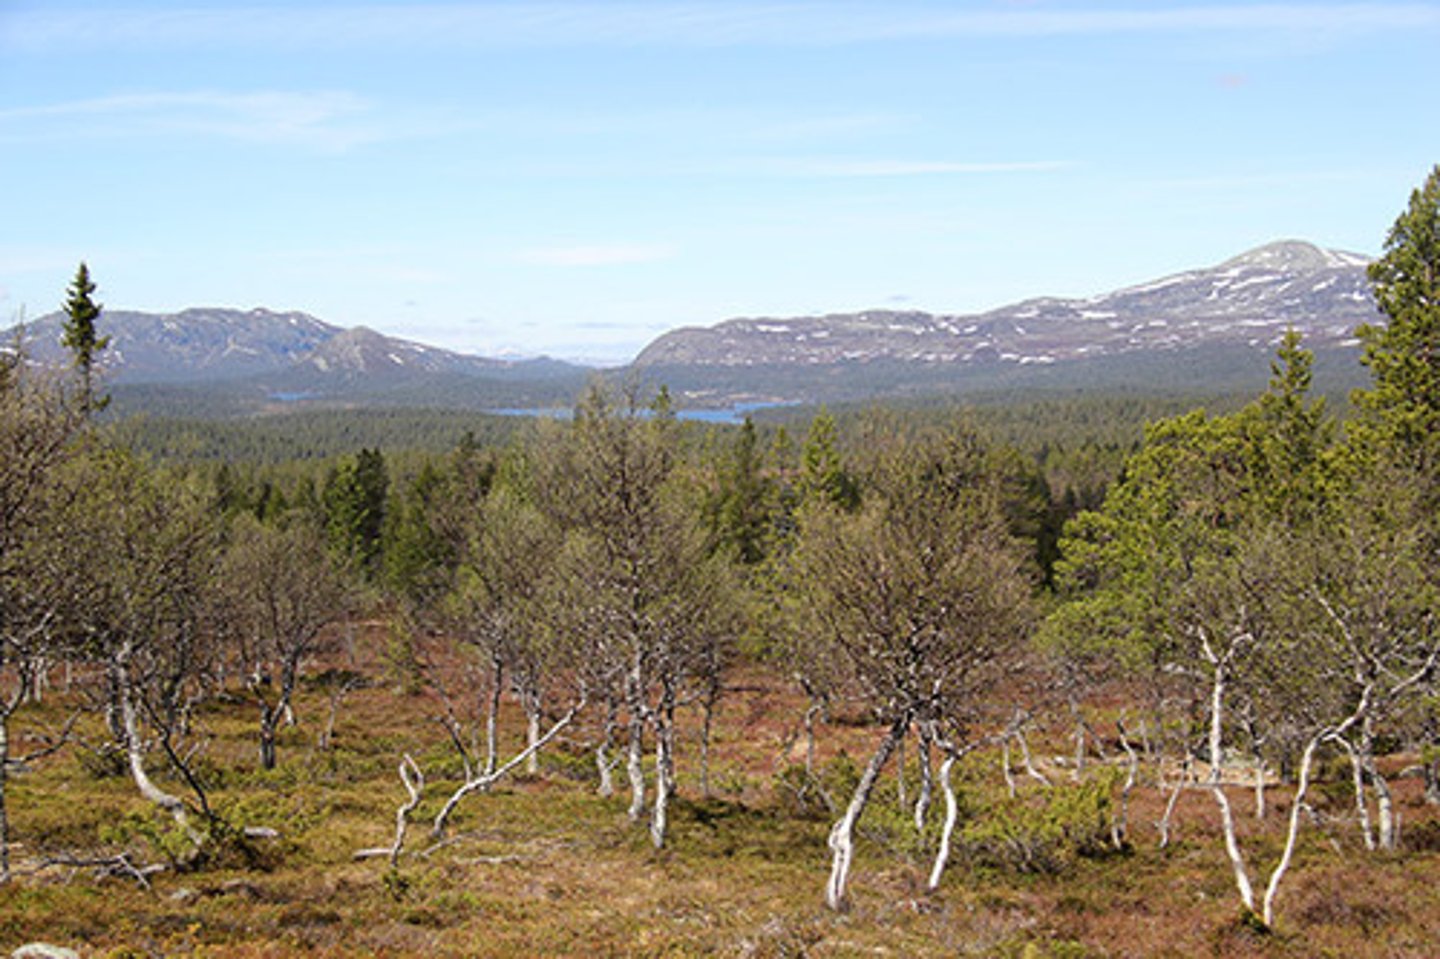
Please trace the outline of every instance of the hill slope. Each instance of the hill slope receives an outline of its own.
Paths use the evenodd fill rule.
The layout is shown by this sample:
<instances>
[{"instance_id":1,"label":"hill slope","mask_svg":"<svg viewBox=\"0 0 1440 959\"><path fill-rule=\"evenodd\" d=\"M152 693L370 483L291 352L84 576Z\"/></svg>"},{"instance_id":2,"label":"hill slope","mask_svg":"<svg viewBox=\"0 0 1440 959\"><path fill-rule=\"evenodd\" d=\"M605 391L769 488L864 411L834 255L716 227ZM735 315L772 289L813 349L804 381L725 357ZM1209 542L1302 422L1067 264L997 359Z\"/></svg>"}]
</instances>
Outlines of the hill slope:
<instances>
[{"instance_id":1,"label":"hill slope","mask_svg":"<svg viewBox=\"0 0 1440 959\"><path fill-rule=\"evenodd\" d=\"M646 347L634 362L637 367L750 367L888 361L948 366L997 362L1045 365L1104 356L1216 346L1269 347L1290 326L1302 332L1312 347L1346 344L1358 324L1377 318L1365 271L1366 258L1297 241L1283 241L1259 248L1220 264L1085 299L1037 298L976 315L937 315L921 312L876 311L785 319L733 319L708 328L687 328L666 333Z\"/></svg>"}]
</instances>

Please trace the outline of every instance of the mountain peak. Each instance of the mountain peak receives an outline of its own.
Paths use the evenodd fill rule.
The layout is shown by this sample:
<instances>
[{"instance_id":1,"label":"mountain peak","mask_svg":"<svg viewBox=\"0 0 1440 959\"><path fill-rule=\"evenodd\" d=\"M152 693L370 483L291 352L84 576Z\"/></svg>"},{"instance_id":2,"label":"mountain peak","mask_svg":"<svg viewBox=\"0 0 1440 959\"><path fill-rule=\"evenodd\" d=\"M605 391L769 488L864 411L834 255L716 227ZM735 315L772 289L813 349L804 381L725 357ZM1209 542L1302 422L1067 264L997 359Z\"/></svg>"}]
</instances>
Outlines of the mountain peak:
<instances>
[{"instance_id":1,"label":"mountain peak","mask_svg":"<svg viewBox=\"0 0 1440 959\"><path fill-rule=\"evenodd\" d=\"M1290 328L1298 329L1315 345L1350 344L1355 326L1375 320L1376 310L1365 272L1366 257L1287 239L1253 249L1216 266L1200 268L1081 300L1040 297L970 316L881 311L793 319L731 320L710 328L673 331L650 343L635 360L635 366L723 366L823 365L880 360L936 365L1047 364L1130 353L1226 345L1267 350Z\"/></svg>"},{"instance_id":2,"label":"mountain peak","mask_svg":"<svg viewBox=\"0 0 1440 959\"><path fill-rule=\"evenodd\" d=\"M1245 252L1221 264L1220 269L1246 268L1270 270L1295 274L1313 273L1329 269L1337 269L1366 265L1370 259L1358 254L1322 248L1307 241L1287 239L1269 243Z\"/></svg>"}]
</instances>

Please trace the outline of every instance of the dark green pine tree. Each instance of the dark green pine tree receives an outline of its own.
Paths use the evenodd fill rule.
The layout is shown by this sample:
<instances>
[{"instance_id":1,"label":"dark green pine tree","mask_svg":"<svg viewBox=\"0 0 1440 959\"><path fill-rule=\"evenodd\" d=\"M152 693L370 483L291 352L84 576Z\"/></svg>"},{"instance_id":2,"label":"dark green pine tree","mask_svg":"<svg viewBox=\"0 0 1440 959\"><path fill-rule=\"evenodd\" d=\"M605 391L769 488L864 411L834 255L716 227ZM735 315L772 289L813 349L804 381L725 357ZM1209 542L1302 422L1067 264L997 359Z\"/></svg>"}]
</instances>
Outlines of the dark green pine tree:
<instances>
[{"instance_id":1,"label":"dark green pine tree","mask_svg":"<svg viewBox=\"0 0 1440 959\"><path fill-rule=\"evenodd\" d=\"M325 516L327 536L332 549L340 556L369 578L378 572L388 488L388 476L383 456L379 450L362 449L353 461L343 462L328 474L321 498Z\"/></svg>"},{"instance_id":2,"label":"dark green pine tree","mask_svg":"<svg viewBox=\"0 0 1440 959\"><path fill-rule=\"evenodd\" d=\"M110 336L98 337L96 322L104 308L91 299L96 287L90 276L87 264L82 261L67 291L67 297L64 307L66 318L63 323L62 344L71 351L74 365L81 378L81 409L87 413L104 409L110 401L110 396L97 397L94 392L94 371L97 355L107 348L110 342Z\"/></svg>"},{"instance_id":3,"label":"dark green pine tree","mask_svg":"<svg viewBox=\"0 0 1440 959\"><path fill-rule=\"evenodd\" d=\"M768 548L771 519L772 484L762 473L755 425L748 415L719 469L719 488L714 519L718 540L746 565L753 566L764 560Z\"/></svg>"},{"instance_id":4,"label":"dark green pine tree","mask_svg":"<svg viewBox=\"0 0 1440 959\"><path fill-rule=\"evenodd\" d=\"M859 503L859 491L854 479L845 469L838 447L836 421L823 405L811 423L802 452L800 489L803 500L823 499L843 509L854 509Z\"/></svg>"},{"instance_id":5,"label":"dark green pine tree","mask_svg":"<svg viewBox=\"0 0 1440 959\"><path fill-rule=\"evenodd\" d=\"M1407 209L1397 218L1386 239L1383 256L1368 268L1378 305L1387 318L1385 325L1363 325L1357 332L1364 346L1363 361L1374 375L1374 388L1357 394L1356 401L1391 442L1420 456L1416 465L1435 466L1436 445L1440 438L1440 166L1435 166L1422 186L1412 192Z\"/></svg>"}]
</instances>

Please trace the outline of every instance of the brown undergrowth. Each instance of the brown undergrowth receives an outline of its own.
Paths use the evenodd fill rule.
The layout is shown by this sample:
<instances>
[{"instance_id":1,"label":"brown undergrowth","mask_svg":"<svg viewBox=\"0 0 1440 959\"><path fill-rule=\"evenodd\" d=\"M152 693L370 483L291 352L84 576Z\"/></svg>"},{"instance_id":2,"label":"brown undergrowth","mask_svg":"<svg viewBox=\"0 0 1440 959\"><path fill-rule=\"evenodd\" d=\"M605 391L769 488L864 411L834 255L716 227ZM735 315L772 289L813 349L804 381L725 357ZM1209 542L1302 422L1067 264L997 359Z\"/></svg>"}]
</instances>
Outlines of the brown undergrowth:
<instances>
[{"instance_id":1,"label":"brown undergrowth","mask_svg":"<svg viewBox=\"0 0 1440 959\"><path fill-rule=\"evenodd\" d=\"M1147 781L1132 796L1126 851L1076 848L1055 859L1053 868L1022 869L982 846L1006 792L995 752L981 753L960 772L962 845L938 892L924 893L939 808L925 837L913 835L891 770L863 824L849 910L835 915L822 908L828 819L821 791L798 804L784 793L803 754L795 734L804 703L778 679L752 667L733 677L712 744L711 797L699 795L697 724L685 727L679 759L681 795L668 848L657 853L625 816L623 798L598 798L587 748L596 731L584 723L546 756L541 777L514 779L462 803L441 846L427 828L461 771L433 696L403 691L374 654L385 642L378 624L362 631L359 660L331 665L358 670L372 681L344 699L329 750L316 745L330 702L320 684L308 685L297 706L298 724L282 732L277 770L257 769L253 710L242 701L211 704L196 720L205 734L200 760L217 810L236 826L271 826L280 838L253 840L255 856L220 858L201 870L152 874L148 886L84 866L39 865L45 857L124 853L135 863L163 861L155 833L160 825L124 778L74 747L13 778L9 797L17 879L0 891L0 949L37 939L70 945L88 956L833 956L1427 956L1440 938L1440 852L1428 838L1438 828L1413 779L1395 780L1405 830L1420 840L1402 854L1364 853L1341 797L1305 830L1300 854L1281 898L1278 929L1267 932L1241 920L1210 797L1196 790L1182 798L1171 847L1159 850L1154 827L1163 799ZM839 791L878 733L848 717L821 728L816 789ZM382 858L354 861L354 850L390 842L395 809L405 798L395 767L408 750L429 780L397 868ZM1258 866L1278 856L1287 806L1277 785L1266 821L1241 818L1242 842ZM1065 789L1073 772L1056 758L1070 750L1060 731L1038 732L1032 746L1055 791ZM1008 815L1020 824L1049 815L1045 789L1022 778ZM67 698L59 691L15 723L20 734L63 720ZM503 725L507 746L517 746L523 723L509 703ZM914 750L907 757L907 795L919 788ZM1096 756L1086 778L1105 773Z\"/></svg>"}]
</instances>

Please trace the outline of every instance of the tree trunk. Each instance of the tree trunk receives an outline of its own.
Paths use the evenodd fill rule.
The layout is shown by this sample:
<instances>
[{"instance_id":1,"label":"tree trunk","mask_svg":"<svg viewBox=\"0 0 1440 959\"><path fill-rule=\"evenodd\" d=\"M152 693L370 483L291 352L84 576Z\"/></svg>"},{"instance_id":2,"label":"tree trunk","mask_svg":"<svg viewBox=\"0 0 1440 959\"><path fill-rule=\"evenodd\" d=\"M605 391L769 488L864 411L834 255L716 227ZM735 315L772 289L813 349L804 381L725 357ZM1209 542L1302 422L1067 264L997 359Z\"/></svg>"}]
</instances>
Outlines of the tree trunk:
<instances>
[{"instance_id":1,"label":"tree trunk","mask_svg":"<svg viewBox=\"0 0 1440 959\"><path fill-rule=\"evenodd\" d=\"M1375 836L1370 819L1368 803L1366 796L1364 762L1356 748L1344 736L1336 736L1332 739L1346 752L1351 766L1353 790L1355 798L1357 821L1367 851L1374 851L1376 847Z\"/></svg>"},{"instance_id":2,"label":"tree trunk","mask_svg":"<svg viewBox=\"0 0 1440 959\"><path fill-rule=\"evenodd\" d=\"M1189 785L1192 778L1189 757L1182 762L1181 777L1176 783L1167 801L1162 817L1156 824L1159 835L1158 848L1163 849L1168 847L1170 839L1171 822L1181 794Z\"/></svg>"},{"instance_id":3,"label":"tree trunk","mask_svg":"<svg viewBox=\"0 0 1440 959\"><path fill-rule=\"evenodd\" d=\"M1130 794L1136 782L1138 772L1139 758L1128 738L1123 719L1117 720L1116 724L1120 744L1127 757L1127 775L1121 790L1119 808L1112 825L1112 843L1117 850L1123 849L1127 840L1128 824L1128 806Z\"/></svg>"},{"instance_id":4,"label":"tree trunk","mask_svg":"<svg viewBox=\"0 0 1440 959\"><path fill-rule=\"evenodd\" d=\"M903 734L896 748L896 772L897 802L902 813L908 805L905 772L906 755L905 754L906 734Z\"/></svg>"},{"instance_id":5,"label":"tree trunk","mask_svg":"<svg viewBox=\"0 0 1440 959\"><path fill-rule=\"evenodd\" d=\"M598 795L609 798L614 793L613 770L619 759L611 759L608 752L613 748L617 723L618 704L613 695L607 696L607 708L603 726L602 738L596 749L596 761L599 778Z\"/></svg>"},{"instance_id":6,"label":"tree trunk","mask_svg":"<svg viewBox=\"0 0 1440 959\"><path fill-rule=\"evenodd\" d=\"M179 826L188 830L188 820L184 804L180 799L159 789L149 777L144 768L142 742L140 734L138 717L128 676L124 675L124 667L112 669L112 677L115 681L115 689L119 699L119 710L124 736L123 740L132 777L143 797L148 801L170 813Z\"/></svg>"},{"instance_id":7,"label":"tree trunk","mask_svg":"<svg viewBox=\"0 0 1440 959\"><path fill-rule=\"evenodd\" d=\"M533 698L526 696L527 742L527 747L533 747L538 741L541 734L541 710L538 696ZM531 749L529 757L526 762L526 774L534 777L539 774L538 750Z\"/></svg>"},{"instance_id":8,"label":"tree trunk","mask_svg":"<svg viewBox=\"0 0 1440 959\"><path fill-rule=\"evenodd\" d=\"M1314 754L1324 735L1311 738L1303 754L1298 774L1299 780L1293 799L1285 847L1280 860L1271 874L1264 897L1262 919L1267 927L1274 927L1274 905L1281 881L1291 862L1299 828L1301 812L1304 808Z\"/></svg>"},{"instance_id":9,"label":"tree trunk","mask_svg":"<svg viewBox=\"0 0 1440 959\"><path fill-rule=\"evenodd\" d=\"M1222 784L1223 748L1223 708L1228 676L1224 665L1216 662L1212 681L1209 741L1210 780L1209 787L1219 808L1227 856L1231 863L1238 892L1245 908L1253 913L1255 909L1254 894L1245 862L1238 843L1232 810Z\"/></svg>"},{"instance_id":10,"label":"tree trunk","mask_svg":"<svg viewBox=\"0 0 1440 959\"><path fill-rule=\"evenodd\" d=\"M1017 786L1012 769L1010 755L1010 738L1007 734L1001 741L1001 767L1009 798L1015 798L1017 791Z\"/></svg>"},{"instance_id":11,"label":"tree trunk","mask_svg":"<svg viewBox=\"0 0 1440 959\"><path fill-rule=\"evenodd\" d=\"M1017 731L1014 736L1020 744L1023 767L1028 776L1047 788L1051 786L1049 779L1034 766L1028 746L1027 739L1022 731Z\"/></svg>"},{"instance_id":12,"label":"tree trunk","mask_svg":"<svg viewBox=\"0 0 1440 959\"><path fill-rule=\"evenodd\" d=\"M1266 812L1265 776L1265 768L1263 759L1257 751L1254 755L1255 768L1254 775L1255 816L1256 820L1264 820Z\"/></svg>"},{"instance_id":13,"label":"tree trunk","mask_svg":"<svg viewBox=\"0 0 1440 959\"><path fill-rule=\"evenodd\" d=\"M940 766L939 777L945 801L946 810L936 857L927 884L927 891L933 892L938 888L943 871L949 858L953 833L958 816L958 805L950 775L956 758L952 755L947 755Z\"/></svg>"},{"instance_id":14,"label":"tree trunk","mask_svg":"<svg viewBox=\"0 0 1440 959\"><path fill-rule=\"evenodd\" d=\"M805 770L808 777L813 777L815 773L815 752L816 742L814 721L816 716L820 714L823 709L823 702L812 694L811 698L804 715L804 729L806 742L805 751Z\"/></svg>"},{"instance_id":15,"label":"tree trunk","mask_svg":"<svg viewBox=\"0 0 1440 959\"><path fill-rule=\"evenodd\" d=\"M495 772L498 754L498 716L503 689L504 667L503 662L497 655L491 659L491 681L485 715L486 731L486 746L484 768L484 774L488 776Z\"/></svg>"},{"instance_id":16,"label":"tree trunk","mask_svg":"<svg viewBox=\"0 0 1440 959\"><path fill-rule=\"evenodd\" d=\"M921 776L921 783L914 810L914 820L917 834L923 834L926 819L933 794L934 782L934 772L932 764L932 744L930 735L923 724L918 731L918 760Z\"/></svg>"},{"instance_id":17,"label":"tree trunk","mask_svg":"<svg viewBox=\"0 0 1440 959\"><path fill-rule=\"evenodd\" d=\"M259 731L259 751L261 768L265 770L275 769L276 757L275 741L279 716L278 712L267 705L262 703Z\"/></svg>"},{"instance_id":18,"label":"tree trunk","mask_svg":"<svg viewBox=\"0 0 1440 959\"><path fill-rule=\"evenodd\" d=\"M629 738L626 761L626 770L631 792L631 802L626 813L631 822L638 822L645 809L645 793L646 789L642 764L643 750L644 720L640 716L632 715L629 721Z\"/></svg>"},{"instance_id":19,"label":"tree trunk","mask_svg":"<svg viewBox=\"0 0 1440 959\"><path fill-rule=\"evenodd\" d=\"M10 711L7 709L0 717L0 884L8 884L11 878L10 867L9 832L7 804L9 748L8 724Z\"/></svg>"},{"instance_id":20,"label":"tree trunk","mask_svg":"<svg viewBox=\"0 0 1440 959\"><path fill-rule=\"evenodd\" d=\"M668 826L668 806L674 787L674 692L667 684L655 716L656 737L656 787L650 827L651 842L657 850L664 847Z\"/></svg>"},{"instance_id":21,"label":"tree trunk","mask_svg":"<svg viewBox=\"0 0 1440 959\"><path fill-rule=\"evenodd\" d=\"M644 698L646 694L642 660L637 652L626 679L625 686L626 703L629 716L629 739L626 763L626 770L631 790L631 802L626 814L630 821L638 823L645 810L645 785L643 769L643 748L644 728L648 718L648 709Z\"/></svg>"},{"instance_id":22,"label":"tree trunk","mask_svg":"<svg viewBox=\"0 0 1440 959\"><path fill-rule=\"evenodd\" d=\"M583 696L541 736L537 742L529 746L492 772L467 781L452 794L437 815L433 825L433 834L437 837L443 833L449 817L460 801L472 791L487 789L511 770L528 759L531 754L544 746L572 722L574 718L586 705L587 699Z\"/></svg>"},{"instance_id":23,"label":"tree trunk","mask_svg":"<svg viewBox=\"0 0 1440 959\"><path fill-rule=\"evenodd\" d=\"M886 762L900 741L910 721L907 714L893 723L874 754L856 787L846 811L834 825L829 835L828 844L833 853L831 874L826 888L826 904L833 910L841 910L845 901L845 886L854 851L853 836L854 827L869 800L873 788Z\"/></svg>"}]
</instances>

